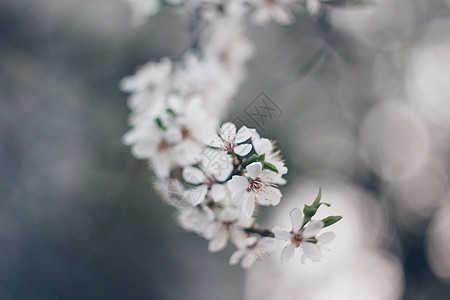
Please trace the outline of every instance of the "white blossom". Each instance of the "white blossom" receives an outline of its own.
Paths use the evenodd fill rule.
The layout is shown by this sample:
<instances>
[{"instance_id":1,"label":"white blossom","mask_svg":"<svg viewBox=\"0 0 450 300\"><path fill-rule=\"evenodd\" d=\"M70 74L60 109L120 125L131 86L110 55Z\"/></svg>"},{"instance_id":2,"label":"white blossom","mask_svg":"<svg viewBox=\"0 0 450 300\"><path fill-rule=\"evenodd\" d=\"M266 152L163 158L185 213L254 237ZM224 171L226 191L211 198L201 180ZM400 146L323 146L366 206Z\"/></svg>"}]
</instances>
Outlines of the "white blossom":
<instances>
[{"instance_id":1,"label":"white blossom","mask_svg":"<svg viewBox=\"0 0 450 300\"><path fill-rule=\"evenodd\" d=\"M252 13L252 19L255 23L260 25L267 23L271 20L273 20L281 24L286 25L291 24L294 20L294 16L292 12L291 6L296 1L292 0L254 0L250 2L254 7L255 11Z\"/></svg>"},{"instance_id":2,"label":"white blossom","mask_svg":"<svg viewBox=\"0 0 450 300\"><path fill-rule=\"evenodd\" d=\"M235 265L239 263L239 260L242 268L247 269L253 265L257 259L261 259L268 254L276 249L276 244L273 238L266 237L260 238L253 236L246 239L244 247L240 248L232 254L229 261L230 265Z\"/></svg>"},{"instance_id":3,"label":"white blossom","mask_svg":"<svg viewBox=\"0 0 450 300\"><path fill-rule=\"evenodd\" d=\"M131 147L131 152L136 158L147 160L156 175L155 186L165 200L178 209L177 220L182 229L196 233L209 241L208 248L211 253L225 249L229 239L238 249L230 258L230 265L239 264L244 268L249 268L257 260L275 249L276 243L269 230L258 228L252 217L256 205L271 206L278 205L282 196L277 186L287 182L283 177L288 170L274 142L259 135L256 130L243 126L238 130L235 124L227 121L217 130L221 117L226 114L228 105L246 76L245 64L254 54L254 47L245 34L245 18L250 17L255 23L263 24L273 20L281 24L291 24L294 19L293 9L296 0L163 0L125 0L131 8L133 25L140 25L149 17L158 13L162 4L181 6L180 11L190 18L195 28L195 48L187 50L177 62L167 58L145 64L133 75L123 78L120 83L121 90L130 93L128 104L131 111L129 122L132 128L124 135L123 142ZM289 241L282 254L282 262L291 260L297 247L303 251L302 262L307 258L316 261L322 257L320 247L333 239L334 233L330 232L316 236L325 224L321 221L309 221L303 224L301 210L295 209L291 212L292 232L286 232L276 227L272 230L275 238ZM308 0L309 10L316 3Z\"/></svg>"},{"instance_id":4,"label":"white blossom","mask_svg":"<svg viewBox=\"0 0 450 300\"><path fill-rule=\"evenodd\" d=\"M226 187L222 184L218 183L216 178L212 175L206 174L198 168L190 166L186 166L183 170L182 176L185 181L196 186L193 190L198 190L197 192L192 194L193 204L201 204L205 199L208 194L214 202L220 202L226 199L228 191Z\"/></svg>"},{"instance_id":5,"label":"white blossom","mask_svg":"<svg viewBox=\"0 0 450 300\"><path fill-rule=\"evenodd\" d=\"M316 15L320 12L321 6L321 0L306 0L305 6L307 11L312 15Z\"/></svg>"},{"instance_id":6,"label":"white blossom","mask_svg":"<svg viewBox=\"0 0 450 300\"><path fill-rule=\"evenodd\" d=\"M252 135L252 129L249 129L245 126L241 127L238 132L235 125L231 122L227 122L222 125L219 130L218 133L212 140L209 144L210 147L214 147L220 149L224 151L228 154L234 153L240 156L244 156L248 154L252 149L252 145L249 143L243 143L250 139Z\"/></svg>"},{"instance_id":7,"label":"white blossom","mask_svg":"<svg viewBox=\"0 0 450 300\"><path fill-rule=\"evenodd\" d=\"M209 208L207 204L200 204L195 206L184 209L179 210L179 213L177 218L179 223L182 228L188 231L192 231L202 235L204 234L207 227L209 225L214 221L214 212Z\"/></svg>"},{"instance_id":8,"label":"white blossom","mask_svg":"<svg viewBox=\"0 0 450 300\"><path fill-rule=\"evenodd\" d=\"M325 225L322 221L311 221L307 226L303 227L303 215L300 209L296 208L291 211L290 216L293 231L289 232L283 230L278 227L274 227L272 231L277 239L290 241L288 245L284 247L281 256L281 263L289 263L295 254L295 250L301 248L303 254L301 259L303 263L308 258L314 261L320 261L322 254L320 247L321 244L325 244L331 241L334 237L334 232L328 232L318 236L317 235Z\"/></svg>"},{"instance_id":9,"label":"white blossom","mask_svg":"<svg viewBox=\"0 0 450 300\"><path fill-rule=\"evenodd\" d=\"M155 15L160 11L160 0L125 0L128 4L131 10L132 15L131 18L131 24L134 26L140 26L146 21L148 17Z\"/></svg>"},{"instance_id":10,"label":"white blossom","mask_svg":"<svg viewBox=\"0 0 450 300\"><path fill-rule=\"evenodd\" d=\"M246 167L246 171L244 176L234 175L228 183L228 187L233 194L233 197L244 197L244 200L242 210L244 215L248 218L252 216L255 206L255 202L266 207L270 205L274 206L279 204L282 194L277 188L275 183L273 180L275 173L271 171L262 169L262 162L254 162Z\"/></svg>"},{"instance_id":11,"label":"white blossom","mask_svg":"<svg viewBox=\"0 0 450 300\"><path fill-rule=\"evenodd\" d=\"M155 124L155 120L150 119L145 122L142 122L124 135L123 142L127 145L132 146L132 154L139 159L148 159L151 163L156 175L161 178L168 177L171 169L174 163L182 163L180 160L180 149L176 146L182 139L180 132L175 129L162 130Z\"/></svg>"},{"instance_id":12,"label":"white blossom","mask_svg":"<svg viewBox=\"0 0 450 300\"><path fill-rule=\"evenodd\" d=\"M242 217L241 213L238 209L227 207L220 212L219 219L214 223L209 225L206 229L205 234L205 238L209 240L208 250L211 252L216 252L221 250L225 248L229 239L233 242L234 245L241 247L245 242L246 234L241 227L246 227L250 226L253 221L252 219Z\"/></svg>"},{"instance_id":13,"label":"white blossom","mask_svg":"<svg viewBox=\"0 0 450 300\"><path fill-rule=\"evenodd\" d=\"M260 138L259 136L255 136L252 138L252 142L255 152L259 155L265 154L265 162L271 163L278 171L278 176L274 176L274 182L278 184L285 184L286 180L281 176L287 174L288 170L282 158L279 150L275 150L274 145L269 139L265 138Z\"/></svg>"}]
</instances>

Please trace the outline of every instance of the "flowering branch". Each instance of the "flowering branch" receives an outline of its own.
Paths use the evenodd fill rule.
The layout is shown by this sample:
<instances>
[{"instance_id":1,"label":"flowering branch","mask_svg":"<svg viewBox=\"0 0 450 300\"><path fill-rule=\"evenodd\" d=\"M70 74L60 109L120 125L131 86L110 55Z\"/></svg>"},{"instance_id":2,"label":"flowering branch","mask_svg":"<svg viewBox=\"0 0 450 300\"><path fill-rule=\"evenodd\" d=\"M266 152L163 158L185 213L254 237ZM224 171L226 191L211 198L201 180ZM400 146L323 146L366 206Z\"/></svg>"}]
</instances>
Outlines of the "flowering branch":
<instances>
[{"instance_id":1,"label":"flowering branch","mask_svg":"<svg viewBox=\"0 0 450 300\"><path fill-rule=\"evenodd\" d=\"M123 142L131 147L132 154L137 158L148 160L156 176L155 187L166 201L178 210L177 220L180 226L199 235L209 241L208 248L211 253L224 249L229 241L237 247L237 251L230 257L230 265L240 263L243 268L249 268L256 260L276 249L277 240L290 241L282 253L282 262L289 262L298 248L303 252L303 262L307 257L316 262L321 257L320 246L333 238L335 233L329 232L318 235L321 230L339 221L341 216L331 216L321 220L312 219L321 205L330 205L321 202L321 191L311 206L305 205L303 211L294 208L290 214L292 231L284 231L276 226L272 230L259 228L255 222L255 210L260 206L277 206L283 197L278 187L287 183L283 177L288 171L280 152L273 141L260 136L256 130L243 126L239 129L229 121L219 126L222 116L245 76L245 64L254 54L253 46L244 33L245 17L249 17L254 23L261 24L273 20L281 24L290 24L293 20L292 6L295 0L239 0L221 1L165 0L164 4L181 6L191 18L193 39L192 48L185 53L177 63L165 57L158 62L151 62L141 67L135 75L126 77L120 83L122 90L130 93L128 104L131 110L130 120L131 130L124 135ZM162 3L158 0L126 0L132 5L134 24L142 23L145 18L158 12Z\"/></svg>"}]
</instances>

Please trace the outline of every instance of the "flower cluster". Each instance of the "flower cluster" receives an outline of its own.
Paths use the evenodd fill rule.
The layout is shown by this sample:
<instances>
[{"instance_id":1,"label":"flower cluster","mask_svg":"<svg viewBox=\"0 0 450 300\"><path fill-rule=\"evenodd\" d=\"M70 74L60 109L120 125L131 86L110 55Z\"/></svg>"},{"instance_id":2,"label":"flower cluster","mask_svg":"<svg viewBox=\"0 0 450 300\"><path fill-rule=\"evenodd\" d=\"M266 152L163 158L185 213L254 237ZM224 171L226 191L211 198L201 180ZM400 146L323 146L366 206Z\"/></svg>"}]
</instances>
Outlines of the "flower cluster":
<instances>
[{"instance_id":1,"label":"flower cluster","mask_svg":"<svg viewBox=\"0 0 450 300\"><path fill-rule=\"evenodd\" d=\"M243 65L250 57L253 51L253 47L243 34L237 21L229 18L223 18L214 22L214 26L208 27L199 41L202 51L187 51L179 62L174 62L165 57L158 62L151 62L141 67L135 75L126 77L120 82L121 90L131 93L128 104L132 112L129 123L134 127L124 137L124 143L131 146L133 154L137 158L150 160L158 178L168 178L171 169L177 166L185 166L194 163L207 142L208 137L213 135L230 100L234 95L245 74Z\"/></svg>"},{"instance_id":2,"label":"flower cluster","mask_svg":"<svg viewBox=\"0 0 450 300\"><path fill-rule=\"evenodd\" d=\"M287 183L283 177L288 170L274 142L259 135L256 130L243 126L238 129L235 124L229 122L219 125L230 101L234 96L245 77L245 64L252 56L255 50L245 35L243 17L249 15L258 24L272 19L286 25L292 21L294 0L207 0L173 0L162 2L158 0L128 0L133 10L134 20L139 23L158 12L161 4L182 6L191 16L194 30L192 47L176 62L164 57L158 62L150 62L140 68L135 75L125 77L120 84L122 90L131 94L128 101L131 112L129 121L132 129L124 135L123 142L131 147L132 153L136 158L148 161L156 176L155 187L166 201L177 209L177 221L183 229L194 232L209 241L208 250L214 252L224 249L229 241L238 249L230 259L230 264L236 264L240 261L242 267L248 268L259 258L276 249L276 239L287 239L292 242L283 250L283 261L288 261L296 248L301 248L306 255L313 260L320 259L320 245L330 239L330 234L316 237L317 231L337 221L338 216L331 220L311 221L311 217L322 203L315 201L313 205L304 209L305 217L301 220L297 209L290 213L294 229L290 232L284 232L277 228L271 230L259 228L255 220L259 206L277 206L283 198L278 186Z\"/></svg>"},{"instance_id":3,"label":"flower cluster","mask_svg":"<svg viewBox=\"0 0 450 300\"><path fill-rule=\"evenodd\" d=\"M148 17L158 14L162 5L166 5L176 7L182 7L184 13L189 14L200 13L202 18L210 20L214 19L219 15L225 15L237 18L249 17L251 21L257 24L264 24L272 20L284 25L291 24L294 20L294 12L300 9L302 3L312 13L316 12L320 6L320 0L314 0L301 1L295 0L230 0L226 1L220 0L126 0L132 12L132 21L133 25L138 26L145 22Z\"/></svg>"}]
</instances>

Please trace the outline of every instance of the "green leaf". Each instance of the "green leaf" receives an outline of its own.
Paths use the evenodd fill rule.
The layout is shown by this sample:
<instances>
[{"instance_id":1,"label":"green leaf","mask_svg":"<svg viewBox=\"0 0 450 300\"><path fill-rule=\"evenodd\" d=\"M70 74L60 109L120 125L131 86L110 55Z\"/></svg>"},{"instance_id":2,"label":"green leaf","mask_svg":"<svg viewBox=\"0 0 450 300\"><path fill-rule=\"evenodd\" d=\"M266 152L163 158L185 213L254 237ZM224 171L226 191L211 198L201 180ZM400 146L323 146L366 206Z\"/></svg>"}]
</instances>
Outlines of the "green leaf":
<instances>
[{"instance_id":1,"label":"green leaf","mask_svg":"<svg viewBox=\"0 0 450 300\"><path fill-rule=\"evenodd\" d=\"M263 162L263 169L266 169L274 172L278 174L278 171L276 167L272 164L267 162Z\"/></svg>"},{"instance_id":2,"label":"green leaf","mask_svg":"<svg viewBox=\"0 0 450 300\"><path fill-rule=\"evenodd\" d=\"M261 154L263 155L258 156L256 161L259 162L264 162L265 160L265 154Z\"/></svg>"},{"instance_id":3,"label":"green leaf","mask_svg":"<svg viewBox=\"0 0 450 300\"><path fill-rule=\"evenodd\" d=\"M252 155L242 163L242 167L244 168L250 164L257 161L258 156L255 154Z\"/></svg>"},{"instance_id":4,"label":"green leaf","mask_svg":"<svg viewBox=\"0 0 450 300\"><path fill-rule=\"evenodd\" d=\"M160 118L156 118L155 121L157 125L160 129L164 131L167 130L167 129L166 125L165 127L161 119Z\"/></svg>"},{"instance_id":5,"label":"green leaf","mask_svg":"<svg viewBox=\"0 0 450 300\"><path fill-rule=\"evenodd\" d=\"M327 227L336 223L342 219L342 216L330 216L328 217L327 217L323 219L322 220L323 224L324 222L324 227Z\"/></svg>"},{"instance_id":6,"label":"green leaf","mask_svg":"<svg viewBox=\"0 0 450 300\"><path fill-rule=\"evenodd\" d=\"M173 109L169 108L165 111L173 117L176 117L177 115L175 111Z\"/></svg>"},{"instance_id":7,"label":"green leaf","mask_svg":"<svg viewBox=\"0 0 450 300\"><path fill-rule=\"evenodd\" d=\"M305 223L311 220L311 219L316 213L320 205L325 205L329 207L331 205L329 204L320 202L322 197L321 187L320 189L319 187L319 191L317 196L313 203L310 206L306 205L304 206L303 213L305 217Z\"/></svg>"},{"instance_id":8,"label":"green leaf","mask_svg":"<svg viewBox=\"0 0 450 300\"><path fill-rule=\"evenodd\" d=\"M318 208L320 204L320 201L322 197L321 187L320 186L318 194L312 205L317 207Z\"/></svg>"}]
</instances>

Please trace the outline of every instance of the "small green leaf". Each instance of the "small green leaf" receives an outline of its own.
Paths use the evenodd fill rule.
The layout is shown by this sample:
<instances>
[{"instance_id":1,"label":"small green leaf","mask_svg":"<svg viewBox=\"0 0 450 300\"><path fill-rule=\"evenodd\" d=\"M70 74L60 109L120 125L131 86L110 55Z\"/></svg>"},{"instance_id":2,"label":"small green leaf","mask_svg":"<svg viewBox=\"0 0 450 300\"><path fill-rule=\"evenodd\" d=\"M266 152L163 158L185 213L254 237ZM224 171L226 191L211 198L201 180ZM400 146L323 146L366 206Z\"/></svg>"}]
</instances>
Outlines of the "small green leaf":
<instances>
[{"instance_id":1,"label":"small green leaf","mask_svg":"<svg viewBox=\"0 0 450 300\"><path fill-rule=\"evenodd\" d=\"M165 127L161 119L160 118L156 118L155 121L157 125L160 129L164 131L167 130L167 127Z\"/></svg>"},{"instance_id":2,"label":"small green leaf","mask_svg":"<svg viewBox=\"0 0 450 300\"><path fill-rule=\"evenodd\" d=\"M323 219L322 220L323 224L324 222L324 227L327 227L336 223L342 219L342 216L330 216L328 217L327 217Z\"/></svg>"},{"instance_id":3,"label":"small green leaf","mask_svg":"<svg viewBox=\"0 0 450 300\"><path fill-rule=\"evenodd\" d=\"M257 161L258 156L255 154L252 155L242 163L242 167L244 168L250 164Z\"/></svg>"},{"instance_id":4,"label":"small green leaf","mask_svg":"<svg viewBox=\"0 0 450 300\"><path fill-rule=\"evenodd\" d=\"M305 221L305 223L311 220L311 219L316 213L321 204L328 206L329 208L330 204L326 203L320 203L322 196L321 188L319 188L319 191L317 196L313 203L309 206L307 205L304 206L303 213L305 217L304 223Z\"/></svg>"},{"instance_id":5,"label":"small green leaf","mask_svg":"<svg viewBox=\"0 0 450 300\"><path fill-rule=\"evenodd\" d=\"M266 169L274 172L278 174L278 171L276 167L272 164L267 162L263 162L263 169Z\"/></svg>"},{"instance_id":6,"label":"small green leaf","mask_svg":"<svg viewBox=\"0 0 450 300\"><path fill-rule=\"evenodd\" d=\"M176 117L177 115L175 111L173 109L169 108L165 111L173 117Z\"/></svg>"},{"instance_id":7,"label":"small green leaf","mask_svg":"<svg viewBox=\"0 0 450 300\"><path fill-rule=\"evenodd\" d=\"M318 194L312 205L313 206L314 206L318 208L320 204L320 201L322 197L321 187L320 186Z\"/></svg>"},{"instance_id":8,"label":"small green leaf","mask_svg":"<svg viewBox=\"0 0 450 300\"><path fill-rule=\"evenodd\" d=\"M265 154L261 154L263 155L258 156L256 161L259 162L264 162L265 160Z\"/></svg>"}]
</instances>

